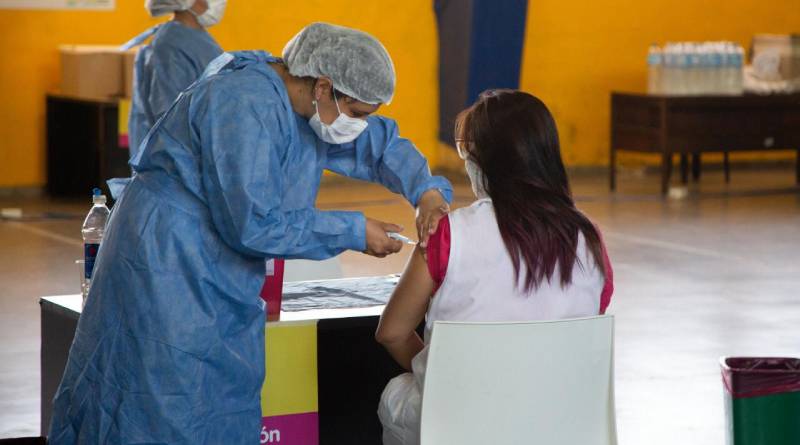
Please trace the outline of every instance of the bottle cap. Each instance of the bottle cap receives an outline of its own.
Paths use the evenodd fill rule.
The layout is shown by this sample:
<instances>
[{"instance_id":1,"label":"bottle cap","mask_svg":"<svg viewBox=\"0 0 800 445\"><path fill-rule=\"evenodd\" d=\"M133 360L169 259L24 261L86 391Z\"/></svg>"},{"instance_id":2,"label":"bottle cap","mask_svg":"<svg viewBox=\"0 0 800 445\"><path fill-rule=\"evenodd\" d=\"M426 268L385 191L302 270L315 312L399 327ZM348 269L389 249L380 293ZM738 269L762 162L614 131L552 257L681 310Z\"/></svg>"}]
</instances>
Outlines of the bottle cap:
<instances>
[{"instance_id":1,"label":"bottle cap","mask_svg":"<svg viewBox=\"0 0 800 445\"><path fill-rule=\"evenodd\" d=\"M102 194L102 190L98 188L94 188L92 192L93 192L93 203L96 204L105 204L106 202L106 196Z\"/></svg>"}]
</instances>

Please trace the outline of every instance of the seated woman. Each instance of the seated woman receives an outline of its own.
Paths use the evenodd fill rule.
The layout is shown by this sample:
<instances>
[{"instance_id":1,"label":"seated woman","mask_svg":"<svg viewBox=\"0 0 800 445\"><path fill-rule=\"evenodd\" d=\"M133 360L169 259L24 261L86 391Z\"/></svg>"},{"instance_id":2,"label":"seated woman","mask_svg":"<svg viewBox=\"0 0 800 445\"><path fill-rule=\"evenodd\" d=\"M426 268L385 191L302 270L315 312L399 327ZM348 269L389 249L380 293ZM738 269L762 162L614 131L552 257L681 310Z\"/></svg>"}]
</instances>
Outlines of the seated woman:
<instances>
[{"instance_id":1,"label":"seated woman","mask_svg":"<svg viewBox=\"0 0 800 445\"><path fill-rule=\"evenodd\" d=\"M384 445L419 444L420 409L428 345L434 321L510 322L562 319L597 315L605 312L613 292L612 271L598 228L575 207L561 157L556 124L546 106L538 98L520 91L496 90L483 93L476 103L459 115L456 125L456 142L477 199L471 206L457 210L441 220L437 231L429 240L426 253L416 248L381 318L376 337L402 367L414 371L394 378L384 390L378 411L383 427ZM415 331L424 316L426 320L424 342Z\"/></svg>"}]
</instances>

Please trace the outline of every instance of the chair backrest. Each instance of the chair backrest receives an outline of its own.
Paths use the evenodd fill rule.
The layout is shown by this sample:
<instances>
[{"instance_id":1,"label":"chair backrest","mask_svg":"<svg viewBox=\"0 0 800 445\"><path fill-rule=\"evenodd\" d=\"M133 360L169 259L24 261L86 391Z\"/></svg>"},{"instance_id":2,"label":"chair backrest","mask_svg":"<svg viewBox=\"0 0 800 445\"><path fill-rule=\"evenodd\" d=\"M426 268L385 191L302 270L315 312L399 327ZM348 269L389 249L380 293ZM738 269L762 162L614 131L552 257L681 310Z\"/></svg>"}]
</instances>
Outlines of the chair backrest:
<instances>
[{"instance_id":1,"label":"chair backrest","mask_svg":"<svg viewBox=\"0 0 800 445\"><path fill-rule=\"evenodd\" d=\"M421 416L421 445L443 445L472 443L507 444L614 445L616 441L613 377L613 316L601 316L586 318L540 322L510 323L469 323L435 322L433 330L425 377Z\"/></svg>"},{"instance_id":2,"label":"chair backrest","mask_svg":"<svg viewBox=\"0 0 800 445\"><path fill-rule=\"evenodd\" d=\"M284 282L290 282L316 280L338 279L343 277L341 262L337 256L326 260L320 261L304 260L300 259L296 260L288 260L285 263L284 276Z\"/></svg>"}]
</instances>

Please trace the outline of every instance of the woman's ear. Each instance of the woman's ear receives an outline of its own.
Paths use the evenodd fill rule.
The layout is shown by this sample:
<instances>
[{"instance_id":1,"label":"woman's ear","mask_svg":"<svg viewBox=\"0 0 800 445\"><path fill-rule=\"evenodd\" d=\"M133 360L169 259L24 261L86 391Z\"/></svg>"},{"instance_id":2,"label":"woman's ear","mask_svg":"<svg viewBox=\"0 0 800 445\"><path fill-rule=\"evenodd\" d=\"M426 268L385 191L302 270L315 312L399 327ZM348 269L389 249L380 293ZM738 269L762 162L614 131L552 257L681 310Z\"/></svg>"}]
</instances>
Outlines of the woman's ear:
<instances>
[{"instance_id":1,"label":"woman's ear","mask_svg":"<svg viewBox=\"0 0 800 445\"><path fill-rule=\"evenodd\" d=\"M320 88L318 88L318 79L314 79L312 83L311 93L312 99L314 103L318 102L320 95Z\"/></svg>"},{"instance_id":2,"label":"woman's ear","mask_svg":"<svg viewBox=\"0 0 800 445\"><path fill-rule=\"evenodd\" d=\"M314 99L318 101L325 97L325 96L332 97L332 91L333 85L331 79L323 76L317 79L313 90L314 94Z\"/></svg>"}]
</instances>

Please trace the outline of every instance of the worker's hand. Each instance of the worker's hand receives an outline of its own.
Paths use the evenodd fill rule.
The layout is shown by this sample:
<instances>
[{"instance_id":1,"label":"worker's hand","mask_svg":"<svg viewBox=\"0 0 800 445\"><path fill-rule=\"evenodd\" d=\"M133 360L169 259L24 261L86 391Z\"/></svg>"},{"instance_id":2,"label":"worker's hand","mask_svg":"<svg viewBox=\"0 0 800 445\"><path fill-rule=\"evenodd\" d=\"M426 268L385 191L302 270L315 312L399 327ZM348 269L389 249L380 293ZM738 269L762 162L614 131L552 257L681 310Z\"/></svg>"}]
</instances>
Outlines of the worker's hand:
<instances>
[{"instance_id":1,"label":"worker's hand","mask_svg":"<svg viewBox=\"0 0 800 445\"><path fill-rule=\"evenodd\" d=\"M395 224L387 223L369 218L366 218L366 243L367 247L364 253L375 257L382 258L390 254L397 253L402 249L403 243L392 239L387 236L386 232L401 232L403 227Z\"/></svg>"},{"instance_id":2,"label":"worker's hand","mask_svg":"<svg viewBox=\"0 0 800 445\"><path fill-rule=\"evenodd\" d=\"M449 205L438 190L432 189L423 193L418 202L416 224L418 232L419 246L425 250L430 235L436 232L438 225L440 219L449 213Z\"/></svg>"}]
</instances>

